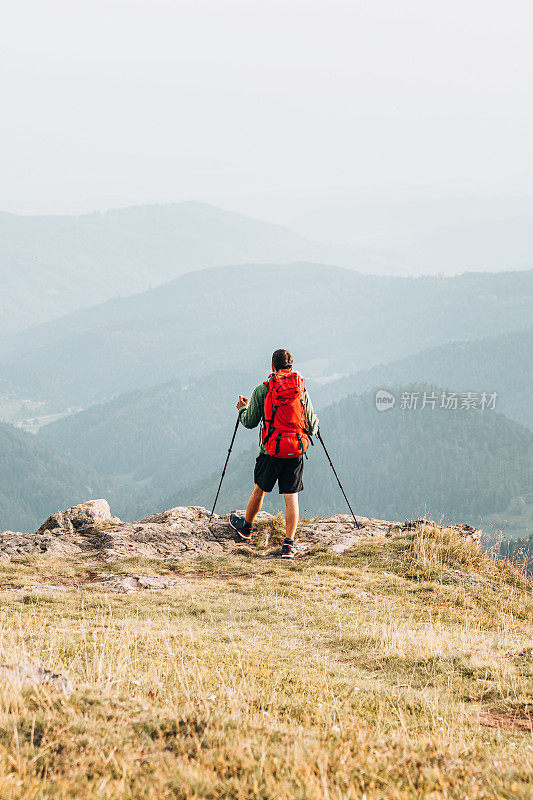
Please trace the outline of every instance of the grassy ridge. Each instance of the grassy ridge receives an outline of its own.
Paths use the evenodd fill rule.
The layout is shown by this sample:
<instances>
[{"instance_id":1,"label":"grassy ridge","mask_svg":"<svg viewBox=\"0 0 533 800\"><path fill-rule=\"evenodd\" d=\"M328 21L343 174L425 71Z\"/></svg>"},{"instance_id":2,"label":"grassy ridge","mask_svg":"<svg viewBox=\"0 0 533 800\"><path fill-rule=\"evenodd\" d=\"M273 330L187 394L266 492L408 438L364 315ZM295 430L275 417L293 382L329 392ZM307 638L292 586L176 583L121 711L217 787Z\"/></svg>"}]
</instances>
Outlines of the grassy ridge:
<instances>
[{"instance_id":1,"label":"grassy ridge","mask_svg":"<svg viewBox=\"0 0 533 800\"><path fill-rule=\"evenodd\" d=\"M2 663L28 658L69 674L77 687L69 701L40 688L20 690L0 685L0 798L15 798L283 798L368 798L530 798L533 761L531 711L533 612L532 587L512 565L498 563L452 534L429 528L408 535L360 543L348 558L322 552L290 564L259 556L175 563L121 562L105 566L87 563L22 562L0 567L3 603ZM178 582L175 589L124 596L94 590L88 582L95 572L170 573Z\"/></svg>"}]
</instances>

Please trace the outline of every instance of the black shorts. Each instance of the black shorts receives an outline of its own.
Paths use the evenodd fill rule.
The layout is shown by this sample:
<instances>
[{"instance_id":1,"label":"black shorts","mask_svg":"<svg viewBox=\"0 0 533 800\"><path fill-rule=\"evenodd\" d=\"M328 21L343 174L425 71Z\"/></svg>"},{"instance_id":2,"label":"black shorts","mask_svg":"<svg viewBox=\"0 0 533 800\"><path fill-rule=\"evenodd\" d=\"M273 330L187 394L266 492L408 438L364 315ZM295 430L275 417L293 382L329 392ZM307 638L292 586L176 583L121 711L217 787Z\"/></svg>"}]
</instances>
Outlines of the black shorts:
<instances>
[{"instance_id":1,"label":"black shorts","mask_svg":"<svg viewBox=\"0 0 533 800\"><path fill-rule=\"evenodd\" d=\"M277 458L264 453L260 453L256 460L254 472L254 481L263 492L271 492L277 480L280 494L290 494L299 492L303 490L303 456L292 458Z\"/></svg>"}]
</instances>

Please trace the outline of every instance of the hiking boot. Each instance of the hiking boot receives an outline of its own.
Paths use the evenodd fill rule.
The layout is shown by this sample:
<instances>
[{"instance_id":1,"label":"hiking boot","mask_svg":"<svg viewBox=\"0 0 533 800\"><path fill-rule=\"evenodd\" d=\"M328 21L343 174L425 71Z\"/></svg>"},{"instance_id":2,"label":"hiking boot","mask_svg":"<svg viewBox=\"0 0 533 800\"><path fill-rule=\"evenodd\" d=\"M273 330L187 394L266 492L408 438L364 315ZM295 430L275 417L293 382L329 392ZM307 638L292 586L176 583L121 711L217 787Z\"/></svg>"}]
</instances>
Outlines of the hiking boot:
<instances>
[{"instance_id":1,"label":"hiking boot","mask_svg":"<svg viewBox=\"0 0 533 800\"><path fill-rule=\"evenodd\" d=\"M231 513L229 519L229 523L232 528L236 531L241 539L248 541L252 539L253 528L251 524L246 522L244 518L241 517L234 513Z\"/></svg>"},{"instance_id":2,"label":"hiking boot","mask_svg":"<svg viewBox=\"0 0 533 800\"><path fill-rule=\"evenodd\" d=\"M285 559L292 559L295 557L296 551L293 540L292 542L285 540L284 545L283 543L281 557Z\"/></svg>"}]
</instances>

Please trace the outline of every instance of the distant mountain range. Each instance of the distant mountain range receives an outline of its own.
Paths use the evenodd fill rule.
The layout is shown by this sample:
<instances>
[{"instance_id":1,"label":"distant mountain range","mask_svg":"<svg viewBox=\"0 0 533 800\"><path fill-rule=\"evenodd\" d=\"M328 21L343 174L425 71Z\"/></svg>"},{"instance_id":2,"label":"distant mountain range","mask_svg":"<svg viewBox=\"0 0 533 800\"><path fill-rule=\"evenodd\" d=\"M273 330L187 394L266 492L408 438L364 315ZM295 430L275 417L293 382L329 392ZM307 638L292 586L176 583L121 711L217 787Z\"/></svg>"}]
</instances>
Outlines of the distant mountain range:
<instances>
[{"instance_id":1,"label":"distant mountain range","mask_svg":"<svg viewBox=\"0 0 533 800\"><path fill-rule=\"evenodd\" d=\"M113 300L23 332L0 346L0 388L27 398L53 401L63 407L100 402L116 394L144 388L181 376L186 380L222 369L239 368L263 372L275 347L289 346L299 363L320 364L314 377L357 371L414 354L425 347L439 345L454 339L471 339L525 329L531 324L533 305L533 272L469 273L454 277L393 278L363 275L345 269L312 264L264 265L225 267L188 273L169 283L134 296Z\"/></svg>"},{"instance_id":2,"label":"distant mountain range","mask_svg":"<svg viewBox=\"0 0 533 800\"><path fill-rule=\"evenodd\" d=\"M2 337L35 325L116 297L141 292L194 270L239 263L282 263L301 261L333 264L366 273L385 275L432 274L533 268L533 198L517 198L500 201L447 200L409 203L365 204L318 209L294 220L301 232L199 202L138 206L75 216L24 216L0 212L0 316Z\"/></svg>"},{"instance_id":3,"label":"distant mountain range","mask_svg":"<svg viewBox=\"0 0 533 800\"><path fill-rule=\"evenodd\" d=\"M391 274L452 274L468 270L499 271L507 269L531 269L533 265L533 196L509 198L443 198L423 201L344 204L320 208L294 217L290 224L302 234L325 241L343 242L378 253L384 269Z\"/></svg>"},{"instance_id":4,"label":"distant mountain range","mask_svg":"<svg viewBox=\"0 0 533 800\"><path fill-rule=\"evenodd\" d=\"M502 269L531 269L533 265L533 214L499 221L459 226L455 229L436 232L419 238L408 239L396 245L395 256L396 268L394 272L407 270L416 274L422 274L427 272L448 274L465 270L479 270L498 271Z\"/></svg>"},{"instance_id":5,"label":"distant mountain range","mask_svg":"<svg viewBox=\"0 0 533 800\"><path fill-rule=\"evenodd\" d=\"M361 248L315 243L284 227L254 219L202 203L186 202L178 204L139 206L77 216L21 216L0 212L0 313L2 337L32 325L48 321L117 296L124 296L145 290L196 269L233 263L304 260L333 263L370 271L379 268L379 260Z\"/></svg>"},{"instance_id":6,"label":"distant mountain range","mask_svg":"<svg viewBox=\"0 0 533 800\"><path fill-rule=\"evenodd\" d=\"M523 331L475 340L450 342L436 347L428 348L406 358L374 367L319 387L315 394L324 406L353 393L361 393L373 388L386 388L398 383L431 382L455 392L497 392L496 410L533 430L533 370L527 366L533 364L533 327Z\"/></svg>"}]
</instances>

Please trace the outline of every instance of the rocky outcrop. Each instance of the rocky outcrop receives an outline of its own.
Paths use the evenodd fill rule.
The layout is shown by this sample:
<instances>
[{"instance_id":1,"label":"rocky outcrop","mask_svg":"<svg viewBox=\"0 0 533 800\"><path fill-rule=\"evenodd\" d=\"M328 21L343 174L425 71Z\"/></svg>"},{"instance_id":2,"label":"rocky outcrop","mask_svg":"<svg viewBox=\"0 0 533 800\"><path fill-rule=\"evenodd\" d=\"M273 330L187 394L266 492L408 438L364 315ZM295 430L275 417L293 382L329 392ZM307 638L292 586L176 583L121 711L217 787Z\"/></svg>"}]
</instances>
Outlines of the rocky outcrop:
<instances>
[{"instance_id":1,"label":"rocky outcrop","mask_svg":"<svg viewBox=\"0 0 533 800\"><path fill-rule=\"evenodd\" d=\"M243 542L238 540L226 517L215 515L210 522L208 510L201 507L178 507L154 514L136 522L124 522L111 515L107 501L100 499L81 504L53 515L33 535L6 531L0 535L0 558L7 561L17 557L44 554L59 557L73 558L83 556L108 562L133 557L175 560L200 556L222 556L243 550ZM358 541L365 538L397 535L422 524L434 524L424 520L410 521L403 523L358 517L361 528L355 528L352 516L337 514L328 518L311 520L301 525L297 534L298 554L305 555L319 548L326 548L337 554L346 553ZM262 511L258 518L259 535L264 528L264 536L256 544L266 553L277 544L272 525L273 516ZM479 540L481 532L469 526L454 526L460 535L472 540Z\"/></svg>"},{"instance_id":2,"label":"rocky outcrop","mask_svg":"<svg viewBox=\"0 0 533 800\"><path fill-rule=\"evenodd\" d=\"M105 526L113 525L121 521L116 517L112 516L108 502L104 499L98 499L85 502L74 506L64 511L57 512L50 516L38 529L37 533L41 533L58 530L71 533L77 530L89 527L96 528Z\"/></svg>"}]
</instances>

